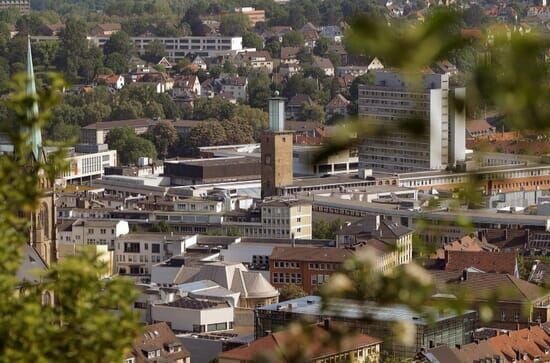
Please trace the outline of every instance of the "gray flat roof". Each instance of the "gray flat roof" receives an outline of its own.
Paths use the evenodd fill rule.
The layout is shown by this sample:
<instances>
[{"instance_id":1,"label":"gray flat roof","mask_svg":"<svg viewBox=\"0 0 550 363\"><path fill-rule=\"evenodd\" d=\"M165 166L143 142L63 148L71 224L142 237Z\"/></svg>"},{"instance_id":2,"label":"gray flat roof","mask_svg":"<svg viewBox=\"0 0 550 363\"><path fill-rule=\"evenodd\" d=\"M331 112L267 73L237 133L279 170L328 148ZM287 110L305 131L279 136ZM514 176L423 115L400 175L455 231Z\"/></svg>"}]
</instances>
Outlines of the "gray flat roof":
<instances>
[{"instance_id":1,"label":"gray flat roof","mask_svg":"<svg viewBox=\"0 0 550 363\"><path fill-rule=\"evenodd\" d=\"M420 314L403 305L381 306L368 302L359 304L351 300L341 300L337 302L333 302L326 311L321 311L321 298L318 296L308 296L265 306L257 309L260 311L280 311L291 312L297 314L331 317L339 317L353 319L361 319L367 317L377 321L410 321L417 325L427 325L428 323ZM442 321L459 316L457 314L438 314L436 321ZM474 312L469 310L464 313Z\"/></svg>"}]
</instances>

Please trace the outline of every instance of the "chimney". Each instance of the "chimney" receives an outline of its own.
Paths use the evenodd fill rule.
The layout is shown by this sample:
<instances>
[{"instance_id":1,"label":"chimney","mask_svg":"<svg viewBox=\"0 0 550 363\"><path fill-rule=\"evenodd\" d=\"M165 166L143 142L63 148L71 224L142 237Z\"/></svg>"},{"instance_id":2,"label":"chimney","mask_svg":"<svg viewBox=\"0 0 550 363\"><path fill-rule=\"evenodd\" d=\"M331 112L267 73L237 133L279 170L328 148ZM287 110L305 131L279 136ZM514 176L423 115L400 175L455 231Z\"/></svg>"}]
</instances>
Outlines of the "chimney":
<instances>
[{"instance_id":1,"label":"chimney","mask_svg":"<svg viewBox=\"0 0 550 363\"><path fill-rule=\"evenodd\" d=\"M325 330L329 330L330 328L330 319L324 319L323 322L323 327Z\"/></svg>"},{"instance_id":2,"label":"chimney","mask_svg":"<svg viewBox=\"0 0 550 363\"><path fill-rule=\"evenodd\" d=\"M295 248L296 246L295 235L296 234L292 233L291 238L291 244L292 248Z\"/></svg>"}]
</instances>

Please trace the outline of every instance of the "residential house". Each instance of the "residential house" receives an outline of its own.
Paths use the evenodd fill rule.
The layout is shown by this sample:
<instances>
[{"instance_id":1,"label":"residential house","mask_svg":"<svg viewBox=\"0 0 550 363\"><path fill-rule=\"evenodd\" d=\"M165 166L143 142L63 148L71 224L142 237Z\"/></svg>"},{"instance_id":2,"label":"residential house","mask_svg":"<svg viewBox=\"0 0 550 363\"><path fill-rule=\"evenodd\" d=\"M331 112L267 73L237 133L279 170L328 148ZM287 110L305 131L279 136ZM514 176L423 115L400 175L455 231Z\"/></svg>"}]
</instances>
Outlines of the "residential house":
<instances>
[{"instance_id":1,"label":"residential house","mask_svg":"<svg viewBox=\"0 0 550 363\"><path fill-rule=\"evenodd\" d=\"M515 331L514 330L502 332L496 331L494 336L468 344L464 345L449 346L443 345L430 349L421 352L417 358L417 362L440 363L484 362L503 363L526 362L550 362L550 326L547 324L542 324Z\"/></svg>"},{"instance_id":2,"label":"residential house","mask_svg":"<svg viewBox=\"0 0 550 363\"><path fill-rule=\"evenodd\" d=\"M59 36L61 32L65 27L65 25L61 23L54 23L56 24L51 24L42 26L39 30L40 34L47 36Z\"/></svg>"},{"instance_id":3,"label":"residential house","mask_svg":"<svg viewBox=\"0 0 550 363\"><path fill-rule=\"evenodd\" d=\"M285 112L287 119L299 119L304 105L313 105L313 102L309 96L304 94L297 94L291 98L289 102L287 102L286 107L286 112Z\"/></svg>"},{"instance_id":4,"label":"residential house","mask_svg":"<svg viewBox=\"0 0 550 363\"><path fill-rule=\"evenodd\" d=\"M546 323L550 314L550 293L544 289L536 285L520 279L510 274L475 272L469 268L462 271L448 271L428 270L434 280L439 292L433 299L454 299L454 294L458 293L462 295L466 292L466 301L472 308L479 309L490 301L497 299L494 303L492 318L490 322L484 322L484 326L499 329L517 329L535 323Z\"/></svg>"},{"instance_id":5,"label":"residential house","mask_svg":"<svg viewBox=\"0 0 550 363\"><path fill-rule=\"evenodd\" d=\"M281 47L280 52L280 58L281 64L298 64L299 62L297 55L300 53L301 49L300 47Z\"/></svg>"},{"instance_id":6,"label":"residential house","mask_svg":"<svg viewBox=\"0 0 550 363\"><path fill-rule=\"evenodd\" d=\"M132 345L132 350L126 353L124 357L124 363L140 363L153 362L176 363L190 363L190 354L167 324L163 322L145 326L143 331L137 336Z\"/></svg>"},{"instance_id":7,"label":"residential house","mask_svg":"<svg viewBox=\"0 0 550 363\"><path fill-rule=\"evenodd\" d=\"M122 29L121 24L117 23L107 23L103 24L99 24L94 27L90 30L90 35L96 37L109 37Z\"/></svg>"},{"instance_id":8,"label":"residential house","mask_svg":"<svg viewBox=\"0 0 550 363\"><path fill-rule=\"evenodd\" d=\"M327 119L330 119L334 117L341 116L347 116L348 112L347 108L350 103L345 97L340 94L338 94L326 105L325 110L327 114Z\"/></svg>"},{"instance_id":9,"label":"residential house","mask_svg":"<svg viewBox=\"0 0 550 363\"><path fill-rule=\"evenodd\" d=\"M320 29L320 36L326 38L330 39L333 42L337 43L341 43L344 35L343 31L341 27L337 25L330 25L328 26L322 26Z\"/></svg>"},{"instance_id":10,"label":"residential house","mask_svg":"<svg viewBox=\"0 0 550 363\"><path fill-rule=\"evenodd\" d=\"M279 74L288 78L292 76L301 72L302 68L299 64L300 63L284 63L280 65L279 70Z\"/></svg>"},{"instance_id":11,"label":"residential house","mask_svg":"<svg viewBox=\"0 0 550 363\"><path fill-rule=\"evenodd\" d=\"M222 96L224 94L229 97L236 100L246 101L248 98L248 81L247 77L235 76L230 76L222 79L222 87L221 85Z\"/></svg>"},{"instance_id":12,"label":"residential house","mask_svg":"<svg viewBox=\"0 0 550 363\"><path fill-rule=\"evenodd\" d=\"M435 63L431 68L434 72L443 74L456 75L458 72L458 68L454 64L447 60L443 60Z\"/></svg>"},{"instance_id":13,"label":"residential house","mask_svg":"<svg viewBox=\"0 0 550 363\"><path fill-rule=\"evenodd\" d=\"M167 74L163 72L150 72L146 73L138 73L132 75L133 80L139 84L153 87L156 93L164 93L168 92L173 89L174 83L174 79Z\"/></svg>"},{"instance_id":14,"label":"residential house","mask_svg":"<svg viewBox=\"0 0 550 363\"><path fill-rule=\"evenodd\" d=\"M461 271L467 269L483 272L500 273L508 274L519 278L519 272L516 252L499 252L477 251L462 251L446 250L445 253L444 270L449 271Z\"/></svg>"},{"instance_id":15,"label":"residential house","mask_svg":"<svg viewBox=\"0 0 550 363\"><path fill-rule=\"evenodd\" d=\"M339 62L337 63L341 66L345 66L348 65L348 54L343 44L339 43L335 43L333 44L329 44L328 51L327 49L327 54L333 54L338 56L339 58Z\"/></svg>"},{"instance_id":16,"label":"residential house","mask_svg":"<svg viewBox=\"0 0 550 363\"><path fill-rule=\"evenodd\" d=\"M105 85L113 89L118 90L122 89L124 87L125 83L125 79L122 75L118 75L112 74L114 75L100 75L96 77L96 84L101 85Z\"/></svg>"},{"instance_id":17,"label":"residential house","mask_svg":"<svg viewBox=\"0 0 550 363\"><path fill-rule=\"evenodd\" d=\"M169 60L165 57L163 57L154 62L157 66L161 66L164 69L172 69L173 67L172 63L168 61Z\"/></svg>"},{"instance_id":18,"label":"residential house","mask_svg":"<svg viewBox=\"0 0 550 363\"><path fill-rule=\"evenodd\" d=\"M235 58L236 64L264 71L268 73L273 73L273 61L269 52L267 51L255 51L253 52L245 52L237 54Z\"/></svg>"},{"instance_id":19,"label":"residential house","mask_svg":"<svg viewBox=\"0 0 550 363\"><path fill-rule=\"evenodd\" d=\"M217 85L214 79L210 78L208 79L207 79L201 83L201 97L212 98L220 91L217 89Z\"/></svg>"},{"instance_id":20,"label":"residential house","mask_svg":"<svg viewBox=\"0 0 550 363\"><path fill-rule=\"evenodd\" d=\"M482 119L470 120L466 123L466 129L467 137L472 138L484 138L492 136L496 133L496 129L493 125L489 124L485 118L480 118Z\"/></svg>"},{"instance_id":21,"label":"residential house","mask_svg":"<svg viewBox=\"0 0 550 363\"><path fill-rule=\"evenodd\" d=\"M314 56L313 61L313 65L323 70L326 76L332 77L335 73L334 67L330 59L316 56Z\"/></svg>"},{"instance_id":22,"label":"residential house","mask_svg":"<svg viewBox=\"0 0 550 363\"><path fill-rule=\"evenodd\" d=\"M203 58L199 55L198 55L192 60L191 64L195 65L201 70L205 70L205 72L208 68L207 64Z\"/></svg>"},{"instance_id":23,"label":"residential house","mask_svg":"<svg viewBox=\"0 0 550 363\"><path fill-rule=\"evenodd\" d=\"M257 23L262 22L266 22L265 11L266 10L256 9L252 7L242 7L240 8L236 8L233 10L237 13L238 13L242 14L246 16L250 22L250 24L253 28Z\"/></svg>"},{"instance_id":24,"label":"residential house","mask_svg":"<svg viewBox=\"0 0 550 363\"><path fill-rule=\"evenodd\" d=\"M142 73L146 73L151 71L151 69L146 61L137 56L133 55L135 56L131 56L128 62L128 68L129 72Z\"/></svg>"},{"instance_id":25,"label":"residential house","mask_svg":"<svg viewBox=\"0 0 550 363\"><path fill-rule=\"evenodd\" d=\"M432 257L434 259L445 260L445 251L467 251L471 252L492 251L498 251L498 247L494 246L475 237L469 236L465 236L448 243L444 244L443 246L437 249Z\"/></svg>"},{"instance_id":26,"label":"residential house","mask_svg":"<svg viewBox=\"0 0 550 363\"><path fill-rule=\"evenodd\" d=\"M198 77L194 75L189 76L183 76L176 78L174 82L174 86L171 93L172 93L173 97L181 97L190 92L192 95L199 96L201 95L201 85Z\"/></svg>"},{"instance_id":27,"label":"residential house","mask_svg":"<svg viewBox=\"0 0 550 363\"><path fill-rule=\"evenodd\" d=\"M262 361L262 357L267 360L283 363L289 363L293 360L277 354L283 351L292 351L296 349L305 349L303 362L326 362L347 361L361 363L380 363L380 350L381 340L361 333L352 335L343 339L337 347L326 343L330 339L329 326L317 325L311 331L310 340L306 346L300 346L300 342L288 331L280 331L271 333L248 344L220 353L217 360L220 363L250 363Z\"/></svg>"},{"instance_id":28,"label":"residential house","mask_svg":"<svg viewBox=\"0 0 550 363\"><path fill-rule=\"evenodd\" d=\"M308 22L302 27L300 31L302 34L304 38L304 46L308 47L309 48L314 48L318 39L319 39L319 32L318 28L314 26L311 22Z\"/></svg>"}]
</instances>

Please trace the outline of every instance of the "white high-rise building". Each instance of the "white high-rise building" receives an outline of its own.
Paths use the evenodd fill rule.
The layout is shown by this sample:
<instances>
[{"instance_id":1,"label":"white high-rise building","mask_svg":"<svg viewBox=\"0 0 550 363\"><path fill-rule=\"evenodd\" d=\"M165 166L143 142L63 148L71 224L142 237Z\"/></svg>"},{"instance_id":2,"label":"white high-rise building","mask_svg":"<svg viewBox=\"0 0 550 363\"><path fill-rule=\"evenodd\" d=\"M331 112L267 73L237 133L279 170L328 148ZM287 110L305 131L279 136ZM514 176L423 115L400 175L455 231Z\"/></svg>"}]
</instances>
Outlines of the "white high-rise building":
<instances>
[{"instance_id":1,"label":"white high-rise building","mask_svg":"<svg viewBox=\"0 0 550 363\"><path fill-rule=\"evenodd\" d=\"M405 79L400 73L380 70L375 72L374 83L370 85L360 85L358 95L358 106L359 116L377 125L388 126L386 135L366 137L361 141L359 149L359 168L394 173L444 169L455 165L465 159L465 110L454 107L453 98L464 100L465 88L450 89L449 84L449 75L445 74L428 73L423 75L421 85L414 88L406 83ZM403 122L422 122L421 133L413 136L409 130L399 130L399 125Z\"/></svg>"}]
</instances>

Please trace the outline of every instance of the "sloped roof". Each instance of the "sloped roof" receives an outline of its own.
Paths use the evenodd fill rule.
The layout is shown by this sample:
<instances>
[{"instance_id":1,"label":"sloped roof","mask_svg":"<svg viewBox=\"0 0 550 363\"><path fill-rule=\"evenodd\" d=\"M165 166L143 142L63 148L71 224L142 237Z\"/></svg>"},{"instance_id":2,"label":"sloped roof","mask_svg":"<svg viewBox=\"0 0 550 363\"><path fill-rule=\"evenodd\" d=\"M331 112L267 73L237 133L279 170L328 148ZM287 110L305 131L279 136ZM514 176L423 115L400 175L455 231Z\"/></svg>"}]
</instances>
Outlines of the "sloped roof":
<instances>
[{"instance_id":1,"label":"sloped roof","mask_svg":"<svg viewBox=\"0 0 550 363\"><path fill-rule=\"evenodd\" d=\"M338 94L330 101L329 102L326 107L329 108L339 108L346 107L350 102L345 97L340 94Z\"/></svg>"},{"instance_id":2,"label":"sloped roof","mask_svg":"<svg viewBox=\"0 0 550 363\"><path fill-rule=\"evenodd\" d=\"M302 106L305 104L312 104L313 102L311 98L308 95L304 94L295 94L297 95L293 96L287 104L289 106Z\"/></svg>"},{"instance_id":3,"label":"sloped roof","mask_svg":"<svg viewBox=\"0 0 550 363\"><path fill-rule=\"evenodd\" d=\"M467 122L466 127L467 132L471 133L485 131L489 130L494 132L495 128L495 127L490 124L484 119L475 119L477 120L472 120Z\"/></svg>"},{"instance_id":4,"label":"sloped roof","mask_svg":"<svg viewBox=\"0 0 550 363\"><path fill-rule=\"evenodd\" d=\"M283 59L295 58L300 51L302 49L299 47L282 47L280 50L280 58Z\"/></svg>"},{"instance_id":5,"label":"sloped roof","mask_svg":"<svg viewBox=\"0 0 550 363\"><path fill-rule=\"evenodd\" d=\"M533 269L530 274L529 278L529 282L540 284L546 286L550 286L550 263L544 262L537 262L533 267Z\"/></svg>"},{"instance_id":6,"label":"sloped roof","mask_svg":"<svg viewBox=\"0 0 550 363\"><path fill-rule=\"evenodd\" d=\"M483 300L489 297L496 292L500 293L500 298L507 301L516 302L533 302L540 298L548 295L547 291L534 284L527 282L508 274L490 273L481 273L469 272L466 279L463 278L463 271L449 271L429 270L436 283L437 287L442 290L452 289L456 287L464 288L475 294L475 300Z\"/></svg>"},{"instance_id":7,"label":"sloped roof","mask_svg":"<svg viewBox=\"0 0 550 363\"><path fill-rule=\"evenodd\" d=\"M334 68L334 67L331 61L327 58L319 57L315 56L313 62L314 65L322 69L325 69Z\"/></svg>"},{"instance_id":8,"label":"sloped roof","mask_svg":"<svg viewBox=\"0 0 550 363\"><path fill-rule=\"evenodd\" d=\"M104 31L117 31L122 29L122 27L120 23L106 23L102 24L99 24L96 26Z\"/></svg>"},{"instance_id":9,"label":"sloped roof","mask_svg":"<svg viewBox=\"0 0 550 363\"><path fill-rule=\"evenodd\" d=\"M459 251L449 250L445 252L445 270L463 270L467 268L473 267L484 272L490 272L505 273L513 275L516 273L517 261L517 252L497 252L475 251Z\"/></svg>"},{"instance_id":10,"label":"sloped roof","mask_svg":"<svg viewBox=\"0 0 550 363\"><path fill-rule=\"evenodd\" d=\"M149 362L146 352L157 350L161 350L161 357L157 358L159 362L171 362L183 359L190 356L189 351L183 346L174 333L165 322L164 322L151 325L145 326L143 332L137 336L132 345L132 352L127 354L126 357L135 357L137 363L145 362ZM170 353L168 349L170 347L178 347L179 350L172 353Z\"/></svg>"},{"instance_id":11,"label":"sloped roof","mask_svg":"<svg viewBox=\"0 0 550 363\"><path fill-rule=\"evenodd\" d=\"M44 272L48 269L46 263L35 249L29 244L25 244L22 258L22 262L16 274L18 281L23 282L28 282L32 284L37 284L41 281L40 274Z\"/></svg>"},{"instance_id":12,"label":"sloped roof","mask_svg":"<svg viewBox=\"0 0 550 363\"><path fill-rule=\"evenodd\" d=\"M179 284L206 280L210 280L231 291L240 293L240 296L244 298L259 297L274 297L278 295L277 291L260 273L256 272L248 271L242 263L238 263L225 261L220 261L203 265L199 267L190 267L182 266L176 277L174 283Z\"/></svg>"},{"instance_id":13,"label":"sloped roof","mask_svg":"<svg viewBox=\"0 0 550 363\"><path fill-rule=\"evenodd\" d=\"M380 339L363 334L359 334L351 336L343 340L339 349L327 343L330 334L323 328L317 326L313 328L311 340L307 346L307 355L311 361L324 357L333 355L338 353L378 344L382 342ZM249 344L221 353L218 358L221 358L244 361L253 361L258 356L264 354L271 354L292 344L294 338L286 331L280 331L266 336L256 340Z\"/></svg>"}]
</instances>

